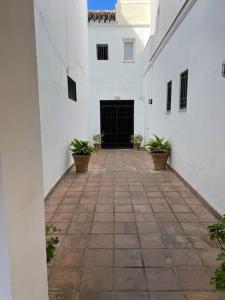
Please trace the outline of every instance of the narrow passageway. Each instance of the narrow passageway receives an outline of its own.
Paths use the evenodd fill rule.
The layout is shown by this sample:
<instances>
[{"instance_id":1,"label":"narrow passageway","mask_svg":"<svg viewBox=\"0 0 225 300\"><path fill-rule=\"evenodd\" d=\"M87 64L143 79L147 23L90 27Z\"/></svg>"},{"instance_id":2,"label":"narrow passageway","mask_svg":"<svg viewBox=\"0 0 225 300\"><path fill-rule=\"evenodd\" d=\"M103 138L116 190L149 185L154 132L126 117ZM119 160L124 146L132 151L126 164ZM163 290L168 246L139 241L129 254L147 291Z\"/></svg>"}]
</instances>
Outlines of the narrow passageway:
<instances>
[{"instance_id":1,"label":"narrow passageway","mask_svg":"<svg viewBox=\"0 0 225 300\"><path fill-rule=\"evenodd\" d=\"M46 201L46 222L56 225L61 230L59 234L60 242L55 259L49 265L49 287L50 299L81 300L182 300L222 299L209 284L210 277L216 265L217 245L209 240L207 232L207 224L217 221L213 215L201 204L199 200L172 171L154 172L150 155L144 151L122 150L103 150L101 154L93 155L88 174L80 175L75 173L74 167L67 173Z\"/></svg>"}]
</instances>

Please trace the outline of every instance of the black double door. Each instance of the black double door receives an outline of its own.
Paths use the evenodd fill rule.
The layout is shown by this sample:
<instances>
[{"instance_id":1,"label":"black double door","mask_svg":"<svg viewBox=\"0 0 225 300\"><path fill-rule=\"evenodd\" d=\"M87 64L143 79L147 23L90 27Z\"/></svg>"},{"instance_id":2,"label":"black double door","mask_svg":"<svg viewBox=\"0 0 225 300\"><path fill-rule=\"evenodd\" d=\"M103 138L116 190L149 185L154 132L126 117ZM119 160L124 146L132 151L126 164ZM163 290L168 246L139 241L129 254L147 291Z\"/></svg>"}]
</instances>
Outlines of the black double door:
<instances>
[{"instance_id":1,"label":"black double door","mask_svg":"<svg viewBox=\"0 0 225 300\"><path fill-rule=\"evenodd\" d=\"M134 132L134 100L114 100L110 101L106 100L101 100L100 103L101 130L104 135L102 147L105 148L131 148L132 146L130 142L130 137Z\"/></svg>"}]
</instances>

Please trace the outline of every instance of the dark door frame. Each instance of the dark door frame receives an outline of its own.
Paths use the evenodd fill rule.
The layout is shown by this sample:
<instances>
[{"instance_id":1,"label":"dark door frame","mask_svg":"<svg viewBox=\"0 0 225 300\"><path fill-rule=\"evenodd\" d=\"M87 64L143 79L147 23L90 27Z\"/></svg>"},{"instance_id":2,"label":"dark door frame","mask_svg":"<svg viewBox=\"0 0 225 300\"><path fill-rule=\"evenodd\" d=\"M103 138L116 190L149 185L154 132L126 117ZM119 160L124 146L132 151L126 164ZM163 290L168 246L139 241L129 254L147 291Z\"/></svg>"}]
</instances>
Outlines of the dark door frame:
<instances>
[{"instance_id":1,"label":"dark door frame","mask_svg":"<svg viewBox=\"0 0 225 300\"><path fill-rule=\"evenodd\" d=\"M124 140L123 137L121 142L119 142L121 137L121 135L119 138L119 133L117 137L118 140L111 143L108 143L104 145L103 141L103 148L131 148L132 146L130 142L130 135L134 134L134 100L100 100L100 122L101 132L104 131L103 124L103 120L102 109L104 106L109 107L111 106L116 112L114 110L116 120L115 121L115 125L118 126L122 124L118 122L119 114L119 107L130 108L131 106L132 110L132 112L131 119L128 121L133 123L129 123L130 129L126 136L125 134L124 136ZM116 132L120 129L116 128L115 130ZM104 137L103 140L104 141Z\"/></svg>"}]
</instances>

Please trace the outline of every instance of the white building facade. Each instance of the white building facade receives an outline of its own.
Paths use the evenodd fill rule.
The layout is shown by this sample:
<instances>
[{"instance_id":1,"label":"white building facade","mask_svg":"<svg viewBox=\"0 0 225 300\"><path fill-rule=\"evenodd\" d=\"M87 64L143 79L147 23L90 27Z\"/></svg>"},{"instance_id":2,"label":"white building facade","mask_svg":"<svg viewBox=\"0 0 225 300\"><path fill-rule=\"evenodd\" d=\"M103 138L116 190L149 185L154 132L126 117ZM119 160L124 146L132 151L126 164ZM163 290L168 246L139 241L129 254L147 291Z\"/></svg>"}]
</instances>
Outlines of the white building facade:
<instances>
[{"instance_id":1,"label":"white building facade","mask_svg":"<svg viewBox=\"0 0 225 300\"><path fill-rule=\"evenodd\" d=\"M172 142L173 149L169 164L218 212L223 215L225 211L225 170L225 141L224 137L225 123L225 104L224 100L225 88L225 79L222 75L222 65L225 58L225 41L224 36L225 20L224 16L225 4L223 0L214 1L210 0L203 1L199 0L179 1L173 0L168 2L161 0L154 9L155 13L152 18L155 22L155 34L151 37L145 50L145 56L143 60L142 84L145 101L145 139L151 138L153 133L165 137ZM182 104L182 96L183 88L186 89L186 105ZM184 74L188 75L185 87L182 83L182 78ZM167 101L171 101L171 108L167 107ZM149 104L149 99L152 99L152 105Z\"/></svg>"},{"instance_id":2,"label":"white building facade","mask_svg":"<svg viewBox=\"0 0 225 300\"><path fill-rule=\"evenodd\" d=\"M146 44L150 34L150 18L149 1L118 1L116 12L89 12L89 51L90 73L90 101L89 105L90 127L90 136L103 131L107 135L105 128L101 126L101 119L105 116L101 116L100 101L115 101L114 105L119 99L120 103L127 100L134 101L134 126L130 133L139 133L143 134L144 130L144 116L144 103L141 97L141 83L140 79L141 67L141 61ZM149 14L140 22L140 16L146 7L139 6L139 12L136 6L132 6L139 3L143 2L147 6ZM98 58L98 47L107 47L107 59ZM123 144L119 143L115 146L119 147ZM121 131L124 130L122 125ZM131 13L135 10L135 14ZM113 102L111 107L113 110ZM116 126L113 122L112 126ZM105 139L109 138L106 135Z\"/></svg>"},{"instance_id":3,"label":"white building facade","mask_svg":"<svg viewBox=\"0 0 225 300\"><path fill-rule=\"evenodd\" d=\"M89 91L88 82L88 37L87 4L85 0L78 1L42 0L29 1L3 0L0 4L0 17L1 21L0 32L1 39L0 56L0 164L0 300L48 300L48 294L45 236L44 198L71 165L72 161L69 151L69 145L72 138L76 137L84 139L88 139L88 120L87 116ZM70 92L68 88L68 80L70 84Z\"/></svg>"},{"instance_id":4,"label":"white building facade","mask_svg":"<svg viewBox=\"0 0 225 300\"><path fill-rule=\"evenodd\" d=\"M198 0L157 0L152 2L124 0L117 3L114 23L107 22L107 18L99 19L98 13L89 23L90 94L89 114L90 118L90 136L102 131L100 101L105 100L134 100L134 133L140 133L144 135L146 142L154 133L163 136L171 141L173 149L169 164L176 171L219 213L223 214L225 210L225 197L224 176L225 159L223 154L225 149L225 141L222 137L224 129L224 114L225 106L222 99L225 91L225 80L222 74L222 66L224 59L225 42L223 37L225 2L220 0L215 3L211 0L202 1ZM134 61L130 62L124 61L124 43L125 39L135 41ZM138 11L136 6L138 2L141 14L148 8L150 16L143 17L150 22L151 35L148 41L149 27L144 24L139 24ZM108 60L97 60L97 44L108 45Z\"/></svg>"},{"instance_id":5,"label":"white building facade","mask_svg":"<svg viewBox=\"0 0 225 300\"><path fill-rule=\"evenodd\" d=\"M0 4L0 35L1 39L0 56L0 205L0 300L48 300L45 240L44 198L72 164L69 145L72 138L89 139L92 135L102 131L101 104L107 112L107 105L116 112L116 116L123 121L133 114L132 124L129 133L142 133L146 140L156 134L163 136L172 142L173 150L169 163L220 215L225 213L225 156L225 104L224 100L225 86L225 79L222 74L222 65L225 58L224 19L225 5L224 0L123 0L118 1L115 12L90 12L88 25L87 1L83 0L78 1L68 0L34 0L2 0ZM114 117L108 114L106 118L111 125ZM117 140L116 146L122 146ZM154 34L149 39L150 31ZM120 103L124 110L119 109Z\"/></svg>"},{"instance_id":6,"label":"white building facade","mask_svg":"<svg viewBox=\"0 0 225 300\"><path fill-rule=\"evenodd\" d=\"M40 106L42 147L44 186L44 192L46 196L49 191L72 164L72 160L71 155L68 149L70 141L75 137L82 139L88 139L88 118L84 118L88 113L89 84L88 63L88 37L87 14L87 4L85 0L80 1L40 0L35 2L35 16L36 34L38 77ZM69 99L68 94L68 88L67 75L76 83L76 99Z\"/></svg>"}]
</instances>

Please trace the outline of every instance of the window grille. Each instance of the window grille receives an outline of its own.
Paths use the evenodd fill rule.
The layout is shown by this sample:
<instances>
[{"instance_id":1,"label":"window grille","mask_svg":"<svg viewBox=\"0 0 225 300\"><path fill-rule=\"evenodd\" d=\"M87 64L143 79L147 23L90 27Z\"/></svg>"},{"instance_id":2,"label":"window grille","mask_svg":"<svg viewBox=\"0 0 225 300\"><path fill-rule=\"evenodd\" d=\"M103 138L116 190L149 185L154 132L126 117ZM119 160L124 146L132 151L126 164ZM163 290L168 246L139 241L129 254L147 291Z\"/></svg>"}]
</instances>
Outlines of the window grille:
<instances>
[{"instance_id":1,"label":"window grille","mask_svg":"<svg viewBox=\"0 0 225 300\"><path fill-rule=\"evenodd\" d=\"M68 98L74 101L77 101L76 84L76 83L73 79L68 76L67 75L68 91Z\"/></svg>"},{"instance_id":2,"label":"window grille","mask_svg":"<svg viewBox=\"0 0 225 300\"><path fill-rule=\"evenodd\" d=\"M98 44L97 47L97 59L100 60L108 60L108 45L104 44Z\"/></svg>"},{"instance_id":3,"label":"window grille","mask_svg":"<svg viewBox=\"0 0 225 300\"><path fill-rule=\"evenodd\" d=\"M171 107L172 93L172 81L169 81L167 84L167 112L170 112L171 111Z\"/></svg>"},{"instance_id":4,"label":"window grille","mask_svg":"<svg viewBox=\"0 0 225 300\"><path fill-rule=\"evenodd\" d=\"M187 105L187 99L188 83L188 70L187 70L182 73L181 72L180 79L180 108L181 110L186 109Z\"/></svg>"}]
</instances>

